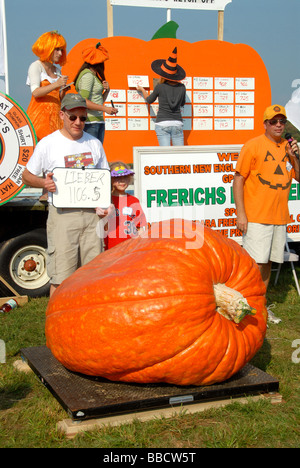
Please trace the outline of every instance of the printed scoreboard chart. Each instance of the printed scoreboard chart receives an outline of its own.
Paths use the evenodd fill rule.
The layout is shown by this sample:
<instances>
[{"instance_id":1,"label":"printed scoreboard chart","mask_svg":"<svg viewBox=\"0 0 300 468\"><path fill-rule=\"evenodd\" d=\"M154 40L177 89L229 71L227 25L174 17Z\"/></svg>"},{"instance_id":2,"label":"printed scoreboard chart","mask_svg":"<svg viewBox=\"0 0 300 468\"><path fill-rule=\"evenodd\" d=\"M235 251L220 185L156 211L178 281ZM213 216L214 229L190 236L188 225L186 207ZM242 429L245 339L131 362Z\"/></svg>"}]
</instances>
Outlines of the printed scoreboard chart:
<instances>
[{"instance_id":1,"label":"printed scoreboard chart","mask_svg":"<svg viewBox=\"0 0 300 468\"><path fill-rule=\"evenodd\" d=\"M27 115L17 103L7 95L0 93L0 205L4 204L16 196L24 187L22 183L22 173L33 152L36 143L36 139L33 127Z\"/></svg>"},{"instance_id":2,"label":"printed scoreboard chart","mask_svg":"<svg viewBox=\"0 0 300 468\"><path fill-rule=\"evenodd\" d=\"M183 109L183 115L184 130L189 131L230 131L254 130L255 77L197 77L188 77L181 82L186 86L186 104ZM155 130L155 120L158 110L158 102L148 105L140 92L133 89L112 89L108 95L107 102L113 101L115 106L119 111L116 117L107 116L106 123L106 129L110 131L125 130ZM136 82L142 82L143 77L136 77ZM129 85L133 87L132 80L128 80Z\"/></svg>"},{"instance_id":3,"label":"printed scoreboard chart","mask_svg":"<svg viewBox=\"0 0 300 468\"><path fill-rule=\"evenodd\" d=\"M148 224L174 218L203 221L204 225L217 231L222 235L241 243L242 233L236 228L236 213L232 185L237 160L241 149L241 145L222 145L224 146L190 147L146 147L134 148L135 194L142 205ZM289 200L290 222L287 227L288 240L300 242L300 184L293 180L290 192Z\"/></svg>"}]
</instances>

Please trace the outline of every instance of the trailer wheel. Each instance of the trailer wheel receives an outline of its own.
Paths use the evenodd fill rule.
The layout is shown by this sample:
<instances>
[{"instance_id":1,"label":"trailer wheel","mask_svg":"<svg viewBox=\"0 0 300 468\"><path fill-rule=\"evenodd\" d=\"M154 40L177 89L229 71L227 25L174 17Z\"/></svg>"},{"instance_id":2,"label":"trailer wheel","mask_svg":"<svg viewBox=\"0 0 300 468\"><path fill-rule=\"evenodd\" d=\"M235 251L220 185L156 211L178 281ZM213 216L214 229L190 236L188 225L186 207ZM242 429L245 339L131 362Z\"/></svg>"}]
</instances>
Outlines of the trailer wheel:
<instances>
[{"instance_id":1,"label":"trailer wheel","mask_svg":"<svg viewBox=\"0 0 300 468\"><path fill-rule=\"evenodd\" d=\"M46 267L46 252L47 244L46 231L43 229L37 229L13 238L12 238L2 244L0 250L0 274L9 284L15 290L21 295L27 295L31 297L36 297L47 296L49 293L50 285Z\"/></svg>"}]
</instances>

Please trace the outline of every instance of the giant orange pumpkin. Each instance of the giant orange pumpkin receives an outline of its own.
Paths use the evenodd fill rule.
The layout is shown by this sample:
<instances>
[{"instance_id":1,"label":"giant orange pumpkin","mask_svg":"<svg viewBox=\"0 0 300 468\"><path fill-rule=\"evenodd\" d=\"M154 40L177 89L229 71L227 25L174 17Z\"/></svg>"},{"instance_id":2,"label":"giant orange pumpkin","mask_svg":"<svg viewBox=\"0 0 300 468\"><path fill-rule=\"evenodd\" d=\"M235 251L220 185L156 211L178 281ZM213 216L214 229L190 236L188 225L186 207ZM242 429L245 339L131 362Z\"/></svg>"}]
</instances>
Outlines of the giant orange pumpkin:
<instances>
[{"instance_id":1,"label":"giant orange pumpkin","mask_svg":"<svg viewBox=\"0 0 300 468\"><path fill-rule=\"evenodd\" d=\"M47 344L56 358L68 369L88 375L101 376L110 380L145 383L154 382L164 382L180 385L206 385L226 380L241 369L256 353L263 343L266 329L265 288L258 269L251 257L236 243L201 225L173 220L160 223L139 238L126 241L100 255L88 264L79 269L59 287L49 301L46 320L46 332ZM251 314L244 317L245 310ZM234 300L238 307L232 307ZM159 237L157 227L161 230Z\"/></svg>"}]
</instances>

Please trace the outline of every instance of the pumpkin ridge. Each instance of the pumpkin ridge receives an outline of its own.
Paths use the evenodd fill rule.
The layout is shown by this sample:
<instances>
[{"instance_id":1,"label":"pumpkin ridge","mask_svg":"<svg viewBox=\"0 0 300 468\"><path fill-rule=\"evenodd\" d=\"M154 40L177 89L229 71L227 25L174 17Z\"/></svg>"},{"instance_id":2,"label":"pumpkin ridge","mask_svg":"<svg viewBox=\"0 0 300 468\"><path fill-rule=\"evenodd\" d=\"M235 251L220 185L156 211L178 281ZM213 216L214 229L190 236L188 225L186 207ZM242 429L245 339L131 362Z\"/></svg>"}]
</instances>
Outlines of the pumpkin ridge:
<instances>
[{"instance_id":1,"label":"pumpkin ridge","mask_svg":"<svg viewBox=\"0 0 300 468\"><path fill-rule=\"evenodd\" d=\"M112 374L115 376L118 376L118 378L123 378L130 375L131 374L136 373L140 373L144 371L151 370L155 366L162 365L166 364L173 359L185 353L191 348L196 345L197 342L201 337L198 336L188 344L186 346L184 349L178 350L178 352L175 352L164 359L160 359L159 356L157 361L155 361L149 365L146 365L142 367L134 369ZM209 327L208 327L204 330L207 331Z\"/></svg>"},{"instance_id":2,"label":"pumpkin ridge","mask_svg":"<svg viewBox=\"0 0 300 468\"><path fill-rule=\"evenodd\" d=\"M215 315L219 315L216 310L215 304L210 298L209 293L206 293L205 309L198 307L194 317L190 320L198 326L202 326L207 320L208 324L207 328L211 326L209 318L214 319ZM48 327L48 323L58 320L66 314L71 313L74 321L76 322L76 316L80 316L82 312L81 308L72 308L64 309L46 313L46 328ZM160 323L164 322L164 317L168 316L166 309L167 305L162 300L161 306L161 310L157 312L157 319L152 318L155 322ZM198 300L198 295L194 295L188 295L182 296L182 300L176 304L175 308L178 309L188 300L188 310L191 306L191 300L196 296ZM140 323L147 322L148 315L142 313L141 315L135 317L135 323ZM156 297L143 300L143 304L152 301L153 305L156 303ZM130 301L123 301L128 306L126 310L130 310ZM121 302L115 302L113 303L108 303L110 306L119 305ZM167 296L169 297L159 299L166 299L166 303L171 298L175 296ZM112 320L111 323L118 324L119 320ZM99 322L99 327L103 326L101 319ZM108 319L105 315L102 322L104 322ZM133 325L128 322L127 326L130 328ZM131 301L132 305L140 301ZM122 321L124 316L122 312L121 317ZM101 305L99 308L99 313L101 313ZM226 320L224 317L220 316L222 319ZM155 310L152 314L155 315ZM180 298L180 295L176 296ZM203 332L205 332L205 328Z\"/></svg>"},{"instance_id":3,"label":"pumpkin ridge","mask_svg":"<svg viewBox=\"0 0 300 468\"><path fill-rule=\"evenodd\" d=\"M143 298L143 302L153 301L155 299L166 299L177 298L182 296L183 303L185 297L192 298L192 296L195 296L195 299L199 297L202 298L206 296L209 297L211 293L208 291L203 293L200 292L194 293L193 292L182 294L182 292L166 295L160 294L162 295L156 294L155 297ZM94 307L101 306L107 303L111 304L111 305L125 302L129 304L132 303L136 303L141 301L141 297L131 298L123 298L121 297L117 300L113 301L108 297L106 303L105 301L99 302L93 302ZM62 309L54 311L51 311L51 308L46 310L46 316L50 316L54 317L55 315L71 311L75 313L76 309L70 303L70 307L64 307L62 311ZM78 308L79 313L82 306L88 305L88 301L87 304L83 303L80 308ZM69 299L73 296L68 296Z\"/></svg>"},{"instance_id":4,"label":"pumpkin ridge","mask_svg":"<svg viewBox=\"0 0 300 468\"><path fill-rule=\"evenodd\" d=\"M112 380L123 380L128 376L149 370L149 371L155 366L160 366L166 364L173 359L188 352L192 348L196 345L199 340L203 338L203 334L209 331L209 330L213 325L213 321L217 320L222 322L222 318L219 314L215 314L211 316L211 322L207 321L206 327L202 329L201 335L194 338L189 343L185 343L185 347L171 354L164 359L161 359L161 356L157 356L157 360L148 365L141 367L124 370L120 370L119 372L115 372L102 374L103 377ZM72 370L72 365L69 361L68 369ZM73 369L75 371L77 370Z\"/></svg>"},{"instance_id":5,"label":"pumpkin ridge","mask_svg":"<svg viewBox=\"0 0 300 468\"><path fill-rule=\"evenodd\" d=\"M156 294L155 297L143 298L143 304L157 299L164 300L169 300L167 299L182 297L182 302L184 303L186 297L190 299L194 296L196 301L202 299L205 297L209 298L210 292L208 291L203 293L199 292L191 292L183 294L180 292L167 295L162 294ZM127 298L120 298L115 301L111 301L110 298L107 298L107 302L93 302L93 306L101 308L104 304L108 303L111 305L117 305L120 303L125 303L129 305L135 303L140 302L140 297L132 298ZM71 303L69 308L65 307L61 310L52 311L47 309L46 314L47 318L48 316L54 317L58 314L66 313L72 311L72 314L81 313L82 304L77 310ZM216 302L214 302L215 307L212 313L218 313L217 308ZM252 303L251 299L255 300L255 296L246 296ZM226 318L222 316L226 321Z\"/></svg>"},{"instance_id":6,"label":"pumpkin ridge","mask_svg":"<svg viewBox=\"0 0 300 468\"><path fill-rule=\"evenodd\" d=\"M148 371L150 373L154 372L161 367L166 367L169 363L172 367L173 363L171 360L178 358L192 351L194 346L196 348L198 340L203 340L203 334L209 330L213 325L214 327L213 323L216 319L222 326L222 330L225 322L221 319L227 320L223 318L218 314L213 315L213 320L209 327L207 327L205 331L192 342L189 346L182 350L172 356L153 364L134 371L128 372L123 372L120 374L115 373L110 376L111 379L117 378L124 381L138 381L139 375ZM209 371L209 376L211 371L211 362L210 360ZM220 363L217 363L213 371L213 373ZM187 386L195 384L193 383L187 383ZM178 384L178 382L174 381L173 384ZM226 354L226 349L222 356ZM148 381L152 383L152 379ZM219 335L222 333L220 331Z\"/></svg>"},{"instance_id":7,"label":"pumpkin ridge","mask_svg":"<svg viewBox=\"0 0 300 468\"><path fill-rule=\"evenodd\" d=\"M246 357L246 359L249 359L249 354L251 357L250 349L251 351L251 345L248 334L245 333L241 333L244 347L244 353Z\"/></svg>"},{"instance_id":8,"label":"pumpkin ridge","mask_svg":"<svg viewBox=\"0 0 300 468\"><path fill-rule=\"evenodd\" d=\"M214 384L214 373L219 374L223 366L224 368L224 358L228 353L228 352L232 346L231 340L236 338L236 334L233 331L233 323L229 321L223 317L223 321L221 315L221 320L222 328L221 333L223 337L227 336L227 346L222 349L222 353L218 354L218 360L215 367L210 366L210 371L209 378ZM229 370L227 366L226 371L227 379L232 375L232 366ZM235 363L235 359L230 360L231 364ZM236 352L236 358L239 354L239 352ZM226 328L226 331L223 329Z\"/></svg>"},{"instance_id":9,"label":"pumpkin ridge","mask_svg":"<svg viewBox=\"0 0 300 468\"><path fill-rule=\"evenodd\" d=\"M187 345L187 347L172 354L164 359L160 359L155 362L152 363L143 367L137 368L133 370L129 370L117 373L116 372L110 375L110 374L105 374L111 376L110 377L113 381L116 377L119 379L123 379L130 376L132 374L136 374L144 372L148 370L151 371L153 370L153 367L158 366L160 367L164 365L170 363L168 362L174 359L174 358L179 357L187 352L188 352L188 350L194 346L196 346L197 342L201 337L197 336L199 337L196 338ZM206 331L209 327L205 330Z\"/></svg>"}]
</instances>

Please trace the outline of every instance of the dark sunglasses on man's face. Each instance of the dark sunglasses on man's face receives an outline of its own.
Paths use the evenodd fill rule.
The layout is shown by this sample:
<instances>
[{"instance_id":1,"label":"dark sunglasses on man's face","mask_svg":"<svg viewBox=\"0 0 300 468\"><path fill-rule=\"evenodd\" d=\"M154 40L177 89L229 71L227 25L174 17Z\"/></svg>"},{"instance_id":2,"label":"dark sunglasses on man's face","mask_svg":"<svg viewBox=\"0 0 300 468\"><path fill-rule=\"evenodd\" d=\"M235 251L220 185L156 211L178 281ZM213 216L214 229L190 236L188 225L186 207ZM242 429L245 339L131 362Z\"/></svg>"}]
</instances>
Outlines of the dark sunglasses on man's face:
<instances>
[{"instance_id":1,"label":"dark sunglasses on man's face","mask_svg":"<svg viewBox=\"0 0 300 468\"><path fill-rule=\"evenodd\" d=\"M87 119L87 117L85 116L77 116L73 114L69 114L65 112L65 113L68 117L70 121L74 122L79 118L81 122L85 122Z\"/></svg>"},{"instance_id":2,"label":"dark sunglasses on man's face","mask_svg":"<svg viewBox=\"0 0 300 468\"><path fill-rule=\"evenodd\" d=\"M276 125L278 122L282 125L285 125L287 121L286 119L270 119L272 120L268 120L269 124L272 126Z\"/></svg>"}]
</instances>

